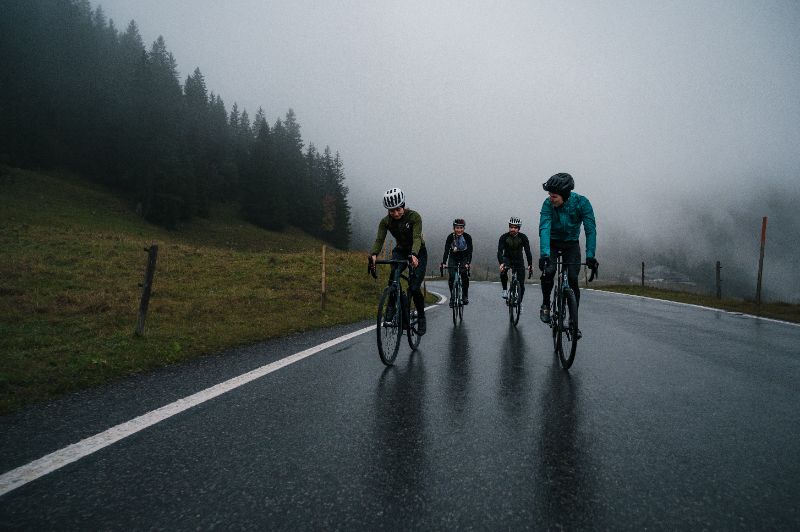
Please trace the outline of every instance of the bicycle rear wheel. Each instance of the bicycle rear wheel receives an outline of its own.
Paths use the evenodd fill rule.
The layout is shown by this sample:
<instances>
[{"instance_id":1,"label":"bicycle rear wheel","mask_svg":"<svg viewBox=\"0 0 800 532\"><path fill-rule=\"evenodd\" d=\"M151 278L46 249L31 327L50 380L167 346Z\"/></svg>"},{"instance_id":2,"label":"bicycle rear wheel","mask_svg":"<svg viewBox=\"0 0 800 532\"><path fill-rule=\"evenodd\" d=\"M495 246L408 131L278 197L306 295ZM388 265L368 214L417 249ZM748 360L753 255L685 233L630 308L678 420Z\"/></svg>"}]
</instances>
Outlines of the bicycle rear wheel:
<instances>
[{"instance_id":1,"label":"bicycle rear wheel","mask_svg":"<svg viewBox=\"0 0 800 532\"><path fill-rule=\"evenodd\" d=\"M561 364L564 369L568 369L572 366L576 354L577 344L577 338L576 334L578 327L578 319L577 302L573 290L566 290L562 301L562 312L560 319L557 350Z\"/></svg>"},{"instance_id":2,"label":"bicycle rear wheel","mask_svg":"<svg viewBox=\"0 0 800 532\"><path fill-rule=\"evenodd\" d=\"M379 304L377 316L377 342L379 354L382 362L388 366L392 365L397 355L402 334L402 315L401 311L402 307L400 300L398 291L391 287L386 287L383 292Z\"/></svg>"},{"instance_id":3,"label":"bicycle rear wheel","mask_svg":"<svg viewBox=\"0 0 800 532\"><path fill-rule=\"evenodd\" d=\"M521 302L519 282L515 279L512 279L511 285L508 296L509 314L510 321L512 325L516 326L519 320L521 309Z\"/></svg>"}]
</instances>

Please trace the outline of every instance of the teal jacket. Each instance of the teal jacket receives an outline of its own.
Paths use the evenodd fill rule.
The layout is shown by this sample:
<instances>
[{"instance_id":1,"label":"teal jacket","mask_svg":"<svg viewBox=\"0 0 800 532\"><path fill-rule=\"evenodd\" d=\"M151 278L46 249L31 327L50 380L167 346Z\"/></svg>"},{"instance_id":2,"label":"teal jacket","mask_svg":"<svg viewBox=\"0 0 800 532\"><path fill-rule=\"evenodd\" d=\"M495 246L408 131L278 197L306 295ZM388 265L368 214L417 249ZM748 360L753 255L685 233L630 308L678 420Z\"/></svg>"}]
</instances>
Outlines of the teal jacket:
<instances>
[{"instance_id":1,"label":"teal jacket","mask_svg":"<svg viewBox=\"0 0 800 532\"><path fill-rule=\"evenodd\" d=\"M572 191L568 200L560 208L554 208L548 197L543 203L540 214L539 232L540 240L540 256L550 256L550 244L551 240L570 242L579 240L581 223L583 223L586 237L586 257L591 258L595 256L596 246L596 226L594 214L591 204L587 198Z\"/></svg>"}]
</instances>

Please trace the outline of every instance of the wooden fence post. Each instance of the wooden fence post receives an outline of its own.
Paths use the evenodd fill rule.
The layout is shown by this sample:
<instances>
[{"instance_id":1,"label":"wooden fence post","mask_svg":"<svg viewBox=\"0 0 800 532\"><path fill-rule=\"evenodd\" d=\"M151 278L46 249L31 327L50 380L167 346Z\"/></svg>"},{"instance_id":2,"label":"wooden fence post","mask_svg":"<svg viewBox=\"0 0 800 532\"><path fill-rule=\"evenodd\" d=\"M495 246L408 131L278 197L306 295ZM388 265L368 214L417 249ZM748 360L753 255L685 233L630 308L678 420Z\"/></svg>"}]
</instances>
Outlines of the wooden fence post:
<instances>
[{"instance_id":1,"label":"wooden fence post","mask_svg":"<svg viewBox=\"0 0 800 532\"><path fill-rule=\"evenodd\" d=\"M644 287L645 285L645 264L643 261L641 264L641 286Z\"/></svg>"},{"instance_id":2,"label":"wooden fence post","mask_svg":"<svg viewBox=\"0 0 800 532\"><path fill-rule=\"evenodd\" d=\"M716 261L716 296L717 300L722 298L721 285L721 266L720 261Z\"/></svg>"},{"instance_id":3,"label":"wooden fence post","mask_svg":"<svg viewBox=\"0 0 800 532\"><path fill-rule=\"evenodd\" d=\"M144 282L142 285L142 291L137 322L135 333L138 337L144 335L144 326L150 298L152 283L154 275L158 250L157 244L153 243L150 247L145 249L148 253L148 260L146 269Z\"/></svg>"},{"instance_id":4,"label":"wooden fence post","mask_svg":"<svg viewBox=\"0 0 800 532\"><path fill-rule=\"evenodd\" d=\"M765 216L762 220L761 239L760 246L760 250L758 272L757 281L756 302L757 306L761 304L762 277L763 269L763 264L765 249L765 238L767 223L767 217Z\"/></svg>"},{"instance_id":5,"label":"wooden fence post","mask_svg":"<svg viewBox=\"0 0 800 532\"><path fill-rule=\"evenodd\" d=\"M322 310L325 310L326 300L326 245L322 245L322 270L321 293L321 306Z\"/></svg>"}]
</instances>

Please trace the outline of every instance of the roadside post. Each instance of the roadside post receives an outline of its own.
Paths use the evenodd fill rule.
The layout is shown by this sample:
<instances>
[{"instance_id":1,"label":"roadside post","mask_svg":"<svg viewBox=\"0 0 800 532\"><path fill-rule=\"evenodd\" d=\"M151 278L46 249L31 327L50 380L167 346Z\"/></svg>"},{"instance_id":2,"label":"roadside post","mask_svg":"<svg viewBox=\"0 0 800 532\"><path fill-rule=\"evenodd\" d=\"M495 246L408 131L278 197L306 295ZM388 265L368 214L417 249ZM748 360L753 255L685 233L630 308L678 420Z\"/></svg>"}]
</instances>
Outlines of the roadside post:
<instances>
[{"instance_id":1,"label":"roadside post","mask_svg":"<svg viewBox=\"0 0 800 532\"><path fill-rule=\"evenodd\" d=\"M142 292L139 309L137 323L135 331L136 336L142 336L144 333L144 326L150 298L158 251L158 244L152 243L150 247L144 249L148 254L148 260L146 268L144 283L140 285L142 288Z\"/></svg>"},{"instance_id":2,"label":"roadside post","mask_svg":"<svg viewBox=\"0 0 800 532\"><path fill-rule=\"evenodd\" d=\"M761 302L762 282L763 265L765 250L765 239L767 223L767 217L765 216L762 220L761 238L757 281L756 300L756 304L760 306Z\"/></svg>"},{"instance_id":3,"label":"roadside post","mask_svg":"<svg viewBox=\"0 0 800 532\"><path fill-rule=\"evenodd\" d=\"M721 285L721 265L720 261L716 261L716 296L717 300L722 298Z\"/></svg>"},{"instance_id":4,"label":"roadside post","mask_svg":"<svg viewBox=\"0 0 800 532\"><path fill-rule=\"evenodd\" d=\"M322 265L321 288L321 306L322 310L325 310L326 302L326 245L322 244Z\"/></svg>"}]
</instances>

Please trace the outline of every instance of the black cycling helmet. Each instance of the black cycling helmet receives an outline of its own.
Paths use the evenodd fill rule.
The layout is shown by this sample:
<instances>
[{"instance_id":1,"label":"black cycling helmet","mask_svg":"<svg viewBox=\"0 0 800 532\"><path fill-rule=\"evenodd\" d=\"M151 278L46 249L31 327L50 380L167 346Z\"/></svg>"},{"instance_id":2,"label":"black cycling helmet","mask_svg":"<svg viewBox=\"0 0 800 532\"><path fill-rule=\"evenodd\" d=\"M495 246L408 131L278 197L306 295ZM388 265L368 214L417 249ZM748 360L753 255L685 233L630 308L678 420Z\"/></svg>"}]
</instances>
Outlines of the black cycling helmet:
<instances>
[{"instance_id":1,"label":"black cycling helmet","mask_svg":"<svg viewBox=\"0 0 800 532\"><path fill-rule=\"evenodd\" d=\"M459 226L463 227L465 226L465 222L463 218L457 218L453 220L453 225L454 227Z\"/></svg>"},{"instance_id":2,"label":"black cycling helmet","mask_svg":"<svg viewBox=\"0 0 800 532\"><path fill-rule=\"evenodd\" d=\"M574 179L569 173L557 173L549 178L547 182L543 183L542 187L546 191L558 194L566 201L569 197L570 191L574 189Z\"/></svg>"}]
</instances>

